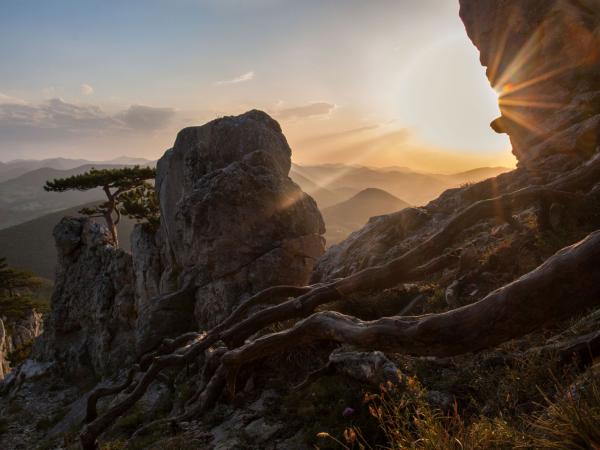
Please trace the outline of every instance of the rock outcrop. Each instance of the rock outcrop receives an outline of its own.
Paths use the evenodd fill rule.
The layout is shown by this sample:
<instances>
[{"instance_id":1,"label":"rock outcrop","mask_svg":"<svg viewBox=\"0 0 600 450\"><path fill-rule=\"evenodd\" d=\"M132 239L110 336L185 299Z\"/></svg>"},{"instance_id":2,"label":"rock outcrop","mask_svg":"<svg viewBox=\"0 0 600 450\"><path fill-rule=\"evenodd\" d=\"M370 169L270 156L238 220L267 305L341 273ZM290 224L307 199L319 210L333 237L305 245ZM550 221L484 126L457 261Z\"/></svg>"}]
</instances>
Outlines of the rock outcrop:
<instances>
[{"instance_id":1,"label":"rock outcrop","mask_svg":"<svg viewBox=\"0 0 600 450\"><path fill-rule=\"evenodd\" d=\"M132 235L132 255L115 248L105 227L90 220L75 218L64 218L54 231L59 258L52 309L47 321L46 332L35 346L34 359L43 362L56 361L63 372L73 375L106 376L127 365L137 356L155 347L163 338L212 326L226 315L245 298L271 285L302 285L307 282L316 260L324 251L324 224L315 202L288 178L291 162L291 151L277 123L262 111L252 111L241 116L218 119L203 126L184 129L179 134L173 148L158 163L157 187L162 209L161 225L157 231L146 225L138 225Z\"/></svg>"},{"instance_id":2,"label":"rock outcrop","mask_svg":"<svg viewBox=\"0 0 600 450\"><path fill-rule=\"evenodd\" d=\"M157 185L161 207L160 241L163 269L159 285L163 294L180 290L192 276L195 289L195 316L198 328L212 327L227 315L243 299L271 285L302 285L307 282L316 259L324 252L324 223L314 200L303 192L288 176L291 166L291 151L278 123L261 111L251 111L240 116L220 118L203 126L184 129L178 135L174 146L158 162Z\"/></svg>"},{"instance_id":3,"label":"rock outcrop","mask_svg":"<svg viewBox=\"0 0 600 450\"><path fill-rule=\"evenodd\" d=\"M8 358L11 353L19 350L31 345L34 339L41 334L42 328L42 315L32 308L27 314L22 317L17 317L13 318L7 317L0 317L0 381L11 371L11 365Z\"/></svg>"},{"instance_id":4,"label":"rock outcrop","mask_svg":"<svg viewBox=\"0 0 600 450\"><path fill-rule=\"evenodd\" d=\"M75 376L101 376L114 374L115 370L131 362L134 355L136 314L134 292L135 285L131 255L114 247L110 235L105 227L85 218L65 218L55 227L54 234L58 252L58 265L52 302L52 309L45 322L44 332L34 347L34 358L40 361L55 362L63 372Z\"/></svg>"},{"instance_id":5,"label":"rock outcrop","mask_svg":"<svg viewBox=\"0 0 600 450\"><path fill-rule=\"evenodd\" d=\"M491 124L496 131L508 133L520 165L533 169L544 169L586 160L597 151L600 141L600 14L600 0L563 1L559 0L460 0L460 14L470 38L480 51L481 63L487 67L487 75L492 85L500 94L501 117Z\"/></svg>"}]
</instances>

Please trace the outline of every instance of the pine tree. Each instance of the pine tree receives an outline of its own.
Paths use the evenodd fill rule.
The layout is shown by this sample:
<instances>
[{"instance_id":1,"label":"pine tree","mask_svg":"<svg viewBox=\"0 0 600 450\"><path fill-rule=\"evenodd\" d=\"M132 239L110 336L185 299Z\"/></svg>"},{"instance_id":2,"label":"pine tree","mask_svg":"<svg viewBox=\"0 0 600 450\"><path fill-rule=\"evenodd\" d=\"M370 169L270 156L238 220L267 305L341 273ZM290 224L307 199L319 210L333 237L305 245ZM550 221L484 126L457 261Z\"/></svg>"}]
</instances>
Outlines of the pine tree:
<instances>
[{"instance_id":1,"label":"pine tree","mask_svg":"<svg viewBox=\"0 0 600 450\"><path fill-rule=\"evenodd\" d=\"M117 226L122 214L140 220L147 220L151 223L158 223L158 202L153 187L148 181L155 179L157 169L146 167L135 166L115 169L103 169L99 170L94 168L82 174L46 182L44 187L45 191L61 192L72 190L85 191L101 187L108 199L94 208L83 208L79 213L94 217L103 217L111 233L114 243L118 246Z\"/></svg>"},{"instance_id":2,"label":"pine tree","mask_svg":"<svg viewBox=\"0 0 600 450\"><path fill-rule=\"evenodd\" d=\"M4 257L0 257L0 294L3 292L11 298L15 296L18 290L26 289L29 290L39 287L40 283L34 274L9 267Z\"/></svg>"}]
</instances>

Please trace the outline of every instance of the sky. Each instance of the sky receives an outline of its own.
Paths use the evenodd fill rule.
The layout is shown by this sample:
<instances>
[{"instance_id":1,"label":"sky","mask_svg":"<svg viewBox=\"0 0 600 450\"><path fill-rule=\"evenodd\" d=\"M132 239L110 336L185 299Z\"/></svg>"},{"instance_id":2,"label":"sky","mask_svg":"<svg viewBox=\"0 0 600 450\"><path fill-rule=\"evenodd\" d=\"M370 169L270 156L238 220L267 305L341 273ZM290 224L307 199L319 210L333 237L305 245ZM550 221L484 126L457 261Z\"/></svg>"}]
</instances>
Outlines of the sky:
<instances>
[{"instance_id":1,"label":"sky","mask_svg":"<svg viewBox=\"0 0 600 450\"><path fill-rule=\"evenodd\" d=\"M458 0L24 0L20 1L0 0L0 160L64 157L106 160L123 155L156 159L171 146L179 129L256 108L265 110L280 122L293 151L293 160L300 164L347 163L378 167L407 166L423 171L450 172L482 166L515 165L506 136L494 134L488 124L499 115L496 93L491 89L458 15Z\"/></svg>"}]
</instances>

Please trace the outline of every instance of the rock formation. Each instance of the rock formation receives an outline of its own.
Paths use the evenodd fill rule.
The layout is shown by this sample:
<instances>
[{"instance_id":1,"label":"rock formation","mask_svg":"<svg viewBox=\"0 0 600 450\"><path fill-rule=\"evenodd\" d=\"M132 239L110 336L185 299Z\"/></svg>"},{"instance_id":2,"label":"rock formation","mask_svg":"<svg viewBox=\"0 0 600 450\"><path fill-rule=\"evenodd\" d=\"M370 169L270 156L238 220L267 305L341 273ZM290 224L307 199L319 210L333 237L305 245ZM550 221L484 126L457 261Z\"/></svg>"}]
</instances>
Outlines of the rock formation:
<instances>
[{"instance_id":1,"label":"rock formation","mask_svg":"<svg viewBox=\"0 0 600 450\"><path fill-rule=\"evenodd\" d=\"M600 142L600 92L600 0L565 1L561 0L460 0L460 14L470 38L480 51L481 62L487 69L487 75L492 85L500 94L500 107L502 115L492 126L499 132L508 133L520 165L533 169L575 163L588 159L597 149Z\"/></svg>"},{"instance_id":2,"label":"rock formation","mask_svg":"<svg viewBox=\"0 0 600 450\"><path fill-rule=\"evenodd\" d=\"M162 209L162 221L158 231L147 225L137 225L132 236L132 255L115 248L105 227L86 219L65 218L54 230L59 259L51 312L47 320L47 331L36 345L34 356L38 361L55 361L63 371L71 374L103 376L129 364L134 356L149 350L164 338L213 325L229 313L242 300L267 287L280 284L301 285L307 282L316 260L324 252L324 224L315 202L290 180L291 151L277 123L263 112L253 111L240 116L219 119L201 127L188 128L180 132L173 148L159 161L157 183Z\"/></svg>"},{"instance_id":3,"label":"rock formation","mask_svg":"<svg viewBox=\"0 0 600 450\"><path fill-rule=\"evenodd\" d=\"M42 328L42 315L33 309L23 317L12 318L0 317L0 381L8 374L11 369L11 365L8 359L9 354L32 344L34 339L41 334Z\"/></svg>"},{"instance_id":4,"label":"rock formation","mask_svg":"<svg viewBox=\"0 0 600 450\"><path fill-rule=\"evenodd\" d=\"M134 292L134 281L131 256L122 250L116 249L106 228L88 219L78 218L65 218L55 227L54 236L58 252L58 265L50 313L45 323L45 331L34 347L34 358L41 361L55 362L65 373L81 376L108 376L132 360L135 341L134 329L136 320Z\"/></svg>"},{"instance_id":5,"label":"rock formation","mask_svg":"<svg viewBox=\"0 0 600 450\"><path fill-rule=\"evenodd\" d=\"M173 147L158 162L157 185L161 207L161 252L164 267L160 284L163 293L180 289L184 279L191 274L195 285L195 315L198 329L213 326L226 316L245 298L267 287L280 284L301 285L307 282L316 259L324 252L324 223L314 200L303 192L288 176L291 166L291 151L278 123L261 111L251 111L240 116L218 119L203 126L184 129L179 134Z\"/></svg>"}]
</instances>

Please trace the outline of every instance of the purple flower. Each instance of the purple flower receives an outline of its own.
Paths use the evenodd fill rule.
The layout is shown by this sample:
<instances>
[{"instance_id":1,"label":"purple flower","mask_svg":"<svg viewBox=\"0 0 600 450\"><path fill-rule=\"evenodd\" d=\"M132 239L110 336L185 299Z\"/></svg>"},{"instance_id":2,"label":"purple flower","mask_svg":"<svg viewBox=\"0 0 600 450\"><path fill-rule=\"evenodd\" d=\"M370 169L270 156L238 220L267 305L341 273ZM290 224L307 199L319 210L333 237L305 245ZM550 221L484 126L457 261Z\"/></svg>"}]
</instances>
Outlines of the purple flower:
<instances>
[{"instance_id":1,"label":"purple flower","mask_svg":"<svg viewBox=\"0 0 600 450\"><path fill-rule=\"evenodd\" d=\"M346 407L341 415L345 418L351 417L355 412L355 410L354 409L350 407Z\"/></svg>"}]
</instances>

